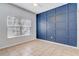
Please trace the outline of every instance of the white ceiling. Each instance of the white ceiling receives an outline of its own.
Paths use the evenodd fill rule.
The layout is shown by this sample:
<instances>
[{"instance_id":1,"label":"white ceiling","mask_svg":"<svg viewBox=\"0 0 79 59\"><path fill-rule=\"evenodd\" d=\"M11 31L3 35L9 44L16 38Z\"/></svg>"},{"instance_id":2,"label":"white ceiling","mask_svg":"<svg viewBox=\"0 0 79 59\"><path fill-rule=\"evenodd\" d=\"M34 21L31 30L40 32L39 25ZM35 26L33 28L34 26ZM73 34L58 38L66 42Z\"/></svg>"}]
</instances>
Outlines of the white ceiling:
<instances>
[{"instance_id":1,"label":"white ceiling","mask_svg":"<svg viewBox=\"0 0 79 59\"><path fill-rule=\"evenodd\" d=\"M37 14L51 9L61 6L67 3L38 3L38 6L33 6L33 3L13 3L16 5L23 8L33 12Z\"/></svg>"}]
</instances>

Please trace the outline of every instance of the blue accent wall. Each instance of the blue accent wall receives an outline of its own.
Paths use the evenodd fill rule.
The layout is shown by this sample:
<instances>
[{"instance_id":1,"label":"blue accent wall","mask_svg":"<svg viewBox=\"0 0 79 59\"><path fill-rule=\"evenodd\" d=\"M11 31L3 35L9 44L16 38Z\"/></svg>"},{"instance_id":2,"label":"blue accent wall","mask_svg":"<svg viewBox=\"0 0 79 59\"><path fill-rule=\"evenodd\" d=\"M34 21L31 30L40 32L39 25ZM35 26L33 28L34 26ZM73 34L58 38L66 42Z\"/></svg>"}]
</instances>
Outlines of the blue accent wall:
<instances>
[{"instance_id":1,"label":"blue accent wall","mask_svg":"<svg viewBox=\"0 0 79 59\"><path fill-rule=\"evenodd\" d=\"M46 40L54 42L56 42L69 45L73 46L77 46L77 4L75 3L70 3L56 8L55 9L51 9L51 10L38 14L37 15L37 38L40 39Z\"/></svg>"}]
</instances>

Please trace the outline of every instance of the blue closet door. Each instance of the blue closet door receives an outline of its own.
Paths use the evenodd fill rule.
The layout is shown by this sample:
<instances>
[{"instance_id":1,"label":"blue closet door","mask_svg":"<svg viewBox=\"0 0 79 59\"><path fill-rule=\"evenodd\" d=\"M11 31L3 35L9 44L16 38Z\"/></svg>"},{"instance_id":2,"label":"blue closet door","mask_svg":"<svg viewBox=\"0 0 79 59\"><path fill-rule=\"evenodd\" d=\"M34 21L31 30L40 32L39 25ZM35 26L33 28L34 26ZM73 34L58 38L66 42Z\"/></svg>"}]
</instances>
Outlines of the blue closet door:
<instances>
[{"instance_id":1,"label":"blue closet door","mask_svg":"<svg viewBox=\"0 0 79 59\"><path fill-rule=\"evenodd\" d=\"M76 12L77 10L77 3L70 3L68 4L69 12Z\"/></svg>"},{"instance_id":2,"label":"blue closet door","mask_svg":"<svg viewBox=\"0 0 79 59\"><path fill-rule=\"evenodd\" d=\"M67 29L68 26L67 21L68 23L67 10L67 5L65 5L60 8L56 8L56 42L63 43L64 44L68 44L68 27Z\"/></svg>"},{"instance_id":3,"label":"blue closet door","mask_svg":"<svg viewBox=\"0 0 79 59\"><path fill-rule=\"evenodd\" d=\"M69 22L69 45L73 46L77 46L77 4L75 3L72 3L68 4L68 9L69 7L68 12L68 14L69 18L68 16Z\"/></svg>"},{"instance_id":4,"label":"blue closet door","mask_svg":"<svg viewBox=\"0 0 79 59\"><path fill-rule=\"evenodd\" d=\"M77 46L77 19L76 14L77 16L76 12L71 12L73 13L69 13L69 45L76 46Z\"/></svg>"},{"instance_id":5,"label":"blue closet door","mask_svg":"<svg viewBox=\"0 0 79 59\"><path fill-rule=\"evenodd\" d=\"M77 4L75 3L71 3L64 5L54 9L48 11L43 13L38 14L37 17L37 38L40 39L52 41L61 43L66 44L73 46L77 46Z\"/></svg>"},{"instance_id":6,"label":"blue closet door","mask_svg":"<svg viewBox=\"0 0 79 59\"><path fill-rule=\"evenodd\" d=\"M77 46L77 4L71 3L73 4L69 4L69 45L76 46Z\"/></svg>"},{"instance_id":7,"label":"blue closet door","mask_svg":"<svg viewBox=\"0 0 79 59\"><path fill-rule=\"evenodd\" d=\"M67 13L67 5L62 5L64 6L61 6L57 8L56 9L56 15L64 14Z\"/></svg>"},{"instance_id":8,"label":"blue closet door","mask_svg":"<svg viewBox=\"0 0 79 59\"><path fill-rule=\"evenodd\" d=\"M67 44L68 44L68 36L67 23L67 15L65 14L60 15L56 16L56 42Z\"/></svg>"},{"instance_id":9,"label":"blue closet door","mask_svg":"<svg viewBox=\"0 0 79 59\"><path fill-rule=\"evenodd\" d=\"M46 13L40 13L42 14L38 14L37 17L37 38L40 39L46 39Z\"/></svg>"},{"instance_id":10,"label":"blue closet door","mask_svg":"<svg viewBox=\"0 0 79 59\"><path fill-rule=\"evenodd\" d=\"M55 41L55 9L48 11L47 14L47 40L51 41Z\"/></svg>"},{"instance_id":11,"label":"blue closet door","mask_svg":"<svg viewBox=\"0 0 79 59\"><path fill-rule=\"evenodd\" d=\"M40 38L40 25L39 27L40 23L41 14L37 14L36 17L37 21L36 19L36 37L39 38Z\"/></svg>"}]
</instances>

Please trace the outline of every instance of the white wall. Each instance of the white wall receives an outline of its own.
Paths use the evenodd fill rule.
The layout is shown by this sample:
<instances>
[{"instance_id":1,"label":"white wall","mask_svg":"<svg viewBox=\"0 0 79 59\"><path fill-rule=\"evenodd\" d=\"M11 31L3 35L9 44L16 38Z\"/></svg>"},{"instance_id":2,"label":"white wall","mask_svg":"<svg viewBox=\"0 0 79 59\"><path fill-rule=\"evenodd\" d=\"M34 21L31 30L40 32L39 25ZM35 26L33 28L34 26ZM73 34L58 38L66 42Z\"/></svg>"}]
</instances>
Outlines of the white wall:
<instances>
[{"instance_id":1,"label":"white wall","mask_svg":"<svg viewBox=\"0 0 79 59\"><path fill-rule=\"evenodd\" d=\"M77 4L77 46L79 49L79 4Z\"/></svg>"},{"instance_id":2,"label":"white wall","mask_svg":"<svg viewBox=\"0 0 79 59\"><path fill-rule=\"evenodd\" d=\"M21 43L30 41L36 39L36 14L33 13L26 10L26 11L23 10L15 6L7 4L2 4L4 3L1 4L0 2L0 49L3 48L8 47ZM7 38L7 16L21 16L25 18L26 19L31 19L32 21L32 27L31 32L31 36L24 36L12 38ZM29 7L29 6L28 5L28 7Z\"/></svg>"}]
</instances>

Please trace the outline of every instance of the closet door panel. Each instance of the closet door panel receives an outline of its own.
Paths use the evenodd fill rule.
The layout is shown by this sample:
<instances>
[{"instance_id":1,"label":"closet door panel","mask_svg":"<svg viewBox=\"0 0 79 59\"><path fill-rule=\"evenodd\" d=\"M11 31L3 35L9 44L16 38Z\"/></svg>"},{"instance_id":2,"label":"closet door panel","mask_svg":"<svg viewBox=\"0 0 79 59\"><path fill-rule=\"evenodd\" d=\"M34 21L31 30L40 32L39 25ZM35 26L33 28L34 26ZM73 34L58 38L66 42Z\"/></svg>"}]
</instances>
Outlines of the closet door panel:
<instances>
[{"instance_id":1,"label":"closet door panel","mask_svg":"<svg viewBox=\"0 0 79 59\"><path fill-rule=\"evenodd\" d=\"M68 27L67 21L68 23L67 17L67 13L64 14L64 13L60 15L57 15L56 18L56 42L63 43L64 44L68 44L68 34L67 25Z\"/></svg>"},{"instance_id":2,"label":"closet door panel","mask_svg":"<svg viewBox=\"0 0 79 59\"><path fill-rule=\"evenodd\" d=\"M56 15L59 15L67 12L67 5L62 5L64 6L61 6L57 8L56 9Z\"/></svg>"},{"instance_id":3,"label":"closet door panel","mask_svg":"<svg viewBox=\"0 0 79 59\"><path fill-rule=\"evenodd\" d=\"M69 12L69 45L76 46L77 46L77 13L75 12Z\"/></svg>"},{"instance_id":4,"label":"closet door panel","mask_svg":"<svg viewBox=\"0 0 79 59\"><path fill-rule=\"evenodd\" d=\"M55 10L54 9L47 12L47 40L51 41L55 41Z\"/></svg>"},{"instance_id":5,"label":"closet door panel","mask_svg":"<svg viewBox=\"0 0 79 59\"><path fill-rule=\"evenodd\" d=\"M42 39L46 39L46 13L42 13L37 16L38 17L37 20L37 38Z\"/></svg>"},{"instance_id":6,"label":"closet door panel","mask_svg":"<svg viewBox=\"0 0 79 59\"><path fill-rule=\"evenodd\" d=\"M37 18L36 23L36 28L37 26L36 31L36 33L37 35L36 34L37 38L40 38L41 34L40 33L40 21L41 15L39 14L36 15Z\"/></svg>"},{"instance_id":7,"label":"closet door panel","mask_svg":"<svg viewBox=\"0 0 79 59\"><path fill-rule=\"evenodd\" d=\"M69 12L76 12L77 10L77 3L70 3L68 4Z\"/></svg>"}]
</instances>

